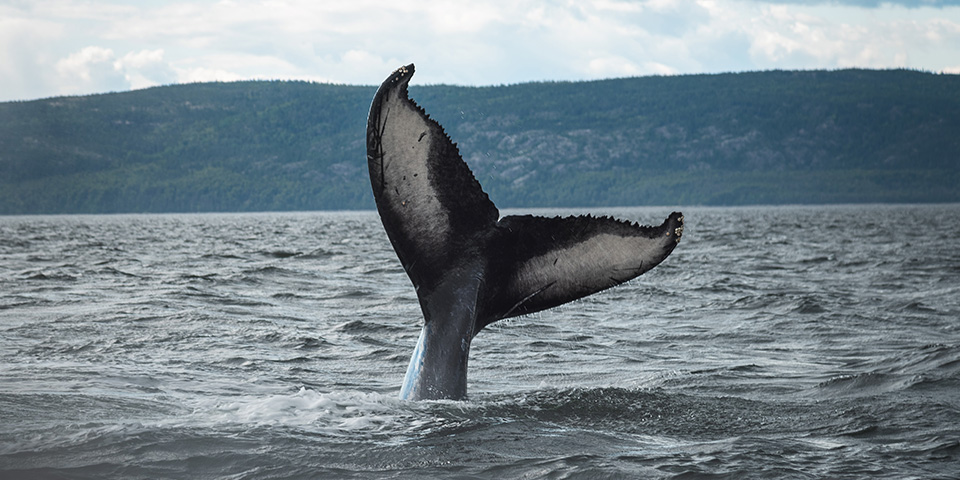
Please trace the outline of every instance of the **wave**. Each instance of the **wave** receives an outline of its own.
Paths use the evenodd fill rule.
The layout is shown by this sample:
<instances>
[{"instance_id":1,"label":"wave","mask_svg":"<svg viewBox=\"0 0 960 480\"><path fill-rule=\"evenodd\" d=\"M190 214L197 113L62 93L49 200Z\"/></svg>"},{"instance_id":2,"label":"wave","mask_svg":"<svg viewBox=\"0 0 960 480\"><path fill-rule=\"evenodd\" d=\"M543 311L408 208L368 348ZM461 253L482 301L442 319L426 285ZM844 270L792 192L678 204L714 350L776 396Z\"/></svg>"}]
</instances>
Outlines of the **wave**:
<instances>
[{"instance_id":1,"label":"wave","mask_svg":"<svg viewBox=\"0 0 960 480\"><path fill-rule=\"evenodd\" d=\"M82 275L78 273L69 273L61 271L51 271L41 270L39 271L33 271L21 272L20 277L26 280L52 282L75 282L82 278Z\"/></svg>"},{"instance_id":2,"label":"wave","mask_svg":"<svg viewBox=\"0 0 960 480\"><path fill-rule=\"evenodd\" d=\"M590 477L607 472L614 476L637 475L647 464L662 477L666 469L686 479L691 472L717 472L716 467L735 476L752 473L784 474L786 468L824 474L866 474L864 457L880 460L893 451L919 459L955 459L960 452L956 437L940 433L902 446L864 442L871 437L888 438L903 430L880 426L878 418L902 413L895 409L881 410L858 407L858 403L823 406L682 393L663 389L588 388L542 389L505 395L483 396L466 401L401 401L394 392L332 391L302 387L281 392L192 397L182 405L138 401L126 403L123 421L100 421L96 412L109 412L117 398L94 398L77 407L94 413L87 421L53 430L31 431L21 428L15 446L6 435L0 449L0 473L95 478L124 472L133 476L186 478L204 474L255 477L275 469L282 476L328 476L358 478L369 476L448 476L453 473L564 476L577 473ZM4 459L15 455L19 470L4 469ZM838 451L857 462L821 461L835 456ZM39 410L58 398L36 398ZM54 451L58 462L47 461Z\"/></svg>"},{"instance_id":3,"label":"wave","mask_svg":"<svg viewBox=\"0 0 960 480\"><path fill-rule=\"evenodd\" d=\"M818 384L818 389L833 396L839 395L854 396L870 396L912 389L936 388L940 390L960 386L960 345L931 344L905 352L899 352L857 367L867 369L862 372L839 375Z\"/></svg>"},{"instance_id":4,"label":"wave","mask_svg":"<svg viewBox=\"0 0 960 480\"><path fill-rule=\"evenodd\" d=\"M777 476L922 478L955 476L960 354L957 332L959 258L954 247L955 206L892 220L886 208L869 215L876 232L861 229L859 211L805 207L763 211L784 221L760 228L742 226L752 211L718 209L687 213L703 227L668 262L641 279L564 308L496 324L476 344L470 399L462 402L400 402L396 390L422 319L414 291L372 212L359 230L348 215L246 216L173 216L91 217L78 226L72 219L27 222L32 231L7 235L0 286L0 380L10 387L0 396L0 478L71 478L510 477ZM805 227L823 221L845 229L830 231ZM936 221L954 230L929 230Z\"/></svg>"},{"instance_id":5,"label":"wave","mask_svg":"<svg viewBox=\"0 0 960 480\"><path fill-rule=\"evenodd\" d=\"M269 251L264 251L259 253L265 256L282 259L303 255L303 252L298 251L278 250L271 250Z\"/></svg>"}]
</instances>

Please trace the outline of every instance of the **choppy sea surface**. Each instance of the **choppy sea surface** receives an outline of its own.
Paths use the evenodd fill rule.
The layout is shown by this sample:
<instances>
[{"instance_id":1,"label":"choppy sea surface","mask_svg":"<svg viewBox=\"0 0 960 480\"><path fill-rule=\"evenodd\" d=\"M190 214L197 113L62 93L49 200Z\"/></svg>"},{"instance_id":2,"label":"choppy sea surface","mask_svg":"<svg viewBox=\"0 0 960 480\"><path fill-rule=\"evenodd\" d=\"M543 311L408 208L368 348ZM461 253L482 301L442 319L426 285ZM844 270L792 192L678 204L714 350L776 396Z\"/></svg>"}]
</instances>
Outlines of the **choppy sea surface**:
<instances>
[{"instance_id":1,"label":"choppy sea surface","mask_svg":"<svg viewBox=\"0 0 960 480\"><path fill-rule=\"evenodd\" d=\"M396 397L423 318L412 289L374 212L0 217L0 479L209 478L960 478L960 205L874 206L687 208L684 240L662 265L632 282L556 309L495 324L479 334L472 346L467 401L404 402ZM592 210L657 225L671 208L596 209Z\"/></svg>"}]
</instances>

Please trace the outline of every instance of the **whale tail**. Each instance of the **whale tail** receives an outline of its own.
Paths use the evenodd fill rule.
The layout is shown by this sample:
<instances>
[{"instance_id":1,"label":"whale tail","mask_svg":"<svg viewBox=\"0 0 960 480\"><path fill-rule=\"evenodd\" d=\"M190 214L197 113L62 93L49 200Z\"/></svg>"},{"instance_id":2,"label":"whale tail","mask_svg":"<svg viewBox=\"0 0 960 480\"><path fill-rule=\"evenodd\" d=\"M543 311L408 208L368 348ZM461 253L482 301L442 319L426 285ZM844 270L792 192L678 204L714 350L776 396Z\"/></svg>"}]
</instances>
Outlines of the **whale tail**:
<instances>
[{"instance_id":1,"label":"whale tail","mask_svg":"<svg viewBox=\"0 0 960 480\"><path fill-rule=\"evenodd\" d=\"M675 211L660 226L644 226L607 217L580 216L547 218L528 215L503 217L478 182L443 128L408 96L407 87L415 69L412 64L394 71L380 86L371 105L367 128L367 160L375 201L387 235L416 290L424 317L424 325L401 391L402 398L462 398L466 393L466 372L470 341L482 328L498 320L539 311L595 293L635 278L659 264L672 252L683 234L683 215Z\"/></svg>"}]
</instances>

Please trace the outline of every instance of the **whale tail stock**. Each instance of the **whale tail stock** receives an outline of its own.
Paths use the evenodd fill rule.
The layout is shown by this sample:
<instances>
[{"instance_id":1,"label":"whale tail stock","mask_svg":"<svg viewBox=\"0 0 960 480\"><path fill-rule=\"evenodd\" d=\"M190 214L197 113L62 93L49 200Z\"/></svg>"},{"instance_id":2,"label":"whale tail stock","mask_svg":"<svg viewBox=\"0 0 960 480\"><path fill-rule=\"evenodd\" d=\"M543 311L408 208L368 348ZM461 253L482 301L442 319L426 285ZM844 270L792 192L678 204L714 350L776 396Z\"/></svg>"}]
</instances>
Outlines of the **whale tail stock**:
<instances>
[{"instance_id":1,"label":"whale tail stock","mask_svg":"<svg viewBox=\"0 0 960 480\"><path fill-rule=\"evenodd\" d=\"M573 217L499 216L499 211L485 193L443 128L408 96L407 87L415 69L412 64L394 71L380 86L371 105L367 128L367 161L376 204L388 236L417 293L424 316L424 325L400 394L409 399L460 398L466 396L466 373L470 341L482 328L498 320L539 311L583 297L630 280L655 267L671 253L683 234L683 216L676 211L659 226L652 227L605 217L581 216Z\"/></svg>"}]
</instances>

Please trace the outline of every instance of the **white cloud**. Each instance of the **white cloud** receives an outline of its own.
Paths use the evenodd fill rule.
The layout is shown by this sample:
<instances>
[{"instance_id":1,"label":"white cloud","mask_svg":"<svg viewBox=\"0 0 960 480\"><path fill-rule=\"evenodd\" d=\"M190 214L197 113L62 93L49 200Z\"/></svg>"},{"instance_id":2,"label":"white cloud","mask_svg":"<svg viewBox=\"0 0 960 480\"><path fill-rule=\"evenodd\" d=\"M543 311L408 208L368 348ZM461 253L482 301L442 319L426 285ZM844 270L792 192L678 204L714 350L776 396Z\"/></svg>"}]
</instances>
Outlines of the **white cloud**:
<instances>
[{"instance_id":1,"label":"white cloud","mask_svg":"<svg viewBox=\"0 0 960 480\"><path fill-rule=\"evenodd\" d=\"M128 3L105 0L35 0L0 7L0 100L125 89L177 82L263 78L310 79L373 85L402 63L418 63L418 83L495 84L554 79L590 79L611 76L805 68L869 67L873 68L908 67L939 71L955 70L960 53L960 0L927 6L926 0L875 3L871 0L789 1L728 0L503 0L488 2L457 0L353 0L346 2L317 2L313 0L208 0Z\"/></svg>"},{"instance_id":2,"label":"white cloud","mask_svg":"<svg viewBox=\"0 0 960 480\"><path fill-rule=\"evenodd\" d=\"M882 68L906 67L936 69L933 63L949 61L949 54L943 48L944 42L949 41L960 47L960 15L953 11L953 20L942 18L932 12L890 7L880 15L871 16L870 22L853 22L861 13L862 9L849 7L813 8L790 8L784 4L762 8L745 32L751 39L750 52L756 65L761 68L824 68L847 67ZM920 64L912 64L910 59L925 57L926 51L942 50L941 56Z\"/></svg>"},{"instance_id":3,"label":"white cloud","mask_svg":"<svg viewBox=\"0 0 960 480\"><path fill-rule=\"evenodd\" d=\"M175 83L179 80L175 70L164 60L164 51L160 49L128 53L114 62L114 68L123 73L130 88L137 89L159 85Z\"/></svg>"},{"instance_id":4,"label":"white cloud","mask_svg":"<svg viewBox=\"0 0 960 480\"><path fill-rule=\"evenodd\" d=\"M876 8L885 5L894 5L909 8L918 8L927 7L940 8L960 5L960 0L762 0L767 3L780 4L809 5L837 4L841 5L872 8Z\"/></svg>"},{"instance_id":5,"label":"white cloud","mask_svg":"<svg viewBox=\"0 0 960 480\"><path fill-rule=\"evenodd\" d=\"M23 15L16 9L0 6L0 101L15 98L33 98L49 95L55 83L50 77L54 75L52 67L56 57L46 48L33 49L24 47L29 45L42 46L54 44L62 40L62 30L58 24L44 19L33 19Z\"/></svg>"},{"instance_id":6,"label":"white cloud","mask_svg":"<svg viewBox=\"0 0 960 480\"><path fill-rule=\"evenodd\" d=\"M474 34L481 32L494 23L502 23L505 19L500 15L504 12L493 5L482 2L457 0L451 1L439 2L427 11L431 29L438 34L449 34L453 35Z\"/></svg>"},{"instance_id":7,"label":"white cloud","mask_svg":"<svg viewBox=\"0 0 960 480\"><path fill-rule=\"evenodd\" d=\"M674 75L680 73L678 70L670 66L666 65L656 62L648 62L645 68L645 72L660 75Z\"/></svg>"},{"instance_id":8,"label":"white cloud","mask_svg":"<svg viewBox=\"0 0 960 480\"><path fill-rule=\"evenodd\" d=\"M112 63L114 55L112 50L99 47L91 46L83 49L57 62L57 71L61 76L69 78L75 78L82 81L91 81L92 75L91 70L98 69L103 65Z\"/></svg>"},{"instance_id":9,"label":"white cloud","mask_svg":"<svg viewBox=\"0 0 960 480\"><path fill-rule=\"evenodd\" d=\"M194 67L194 68L178 70L177 73L179 83L186 83L223 81L239 81L245 78L235 73L224 70L214 69L203 67Z\"/></svg>"},{"instance_id":10,"label":"white cloud","mask_svg":"<svg viewBox=\"0 0 960 480\"><path fill-rule=\"evenodd\" d=\"M75 94L88 93L92 88L104 91L116 91L128 89L129 85L121 72L115 64L116 57L111 49L95 46L88 46L58 61L56 65L56 70L60 78L58 94Z\"/></svg>"},{"instance_id":11,"label":"white cloud","mask_svg":"<svg viewBox=\"0 0 960 480\"><path fill-rule=\"evenodd\" d=\"M623 77L640 75L644 69L623 57L600 57L591 59L588 63L587 68L591 75L597 77Z\"/></svg>"},{"instance_id":12,"label":"white cloud","mask_svg":"<svg viewBox=\"0 0 960 480\"><path fill-rule=\"evenodd\" d=\"M143 88L164 84L174 83L179 80L177 74L164 60L163 49L130 52L121 57L117 56L112 49L96 46L88 46L61 59L56 64L56 71L59 77L57 94L66 95L84 94L107 91L118 91Z\"/></svg>"}]
</instances>

